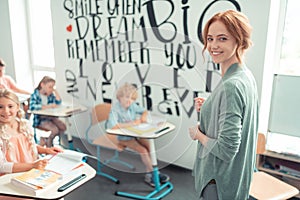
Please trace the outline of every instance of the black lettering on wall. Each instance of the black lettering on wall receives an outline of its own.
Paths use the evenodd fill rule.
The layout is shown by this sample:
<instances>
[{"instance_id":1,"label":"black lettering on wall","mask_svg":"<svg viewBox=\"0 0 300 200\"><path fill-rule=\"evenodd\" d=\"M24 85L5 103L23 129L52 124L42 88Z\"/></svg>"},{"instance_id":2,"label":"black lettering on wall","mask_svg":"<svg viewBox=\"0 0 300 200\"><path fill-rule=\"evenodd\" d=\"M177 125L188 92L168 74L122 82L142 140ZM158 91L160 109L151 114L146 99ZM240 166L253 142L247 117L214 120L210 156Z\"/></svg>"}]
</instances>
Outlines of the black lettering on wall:
<instances>
[{"instance_id":1,"label":"black lettering on wall","mask_svg":"<svg viewBox=\"0 0 300 200\"><path fill-rule=\"evenodd\" d=\"M239 4L236 0L215 0L213 1L209 4L208 4L202 13L200 19L198 23L198 37L199 41L201 41L202 45L203 43L204 45L202 36L203 22L206 12L210 9L210 7L213 5L218 2L223 1L227 1L233 4L238 11L241 11L241 8Z\"/></svg>"},{"instance_id":2,"label":"black lettering on wall","mask_svg":"<svg viewBox=\"0 0 300 200\"><path fill-rule=\"evenodd\" d=\"M172 1L171 0L161 1L149 0L142 5L145 5L147 7L148 17L151 27L152 30L157 39L162 42L165 43L173 41L176 36L177 30L176 26L173 22L169 21L169 20L172 15L174 11L174 5ZM169 4L167 5L171 7L171 10L168 16L160 23L157 20L157 15L156 17L154 6L154 1L155 3L160 2L167 3ZM164 28L164 26L167 26L169 30L171 29L170 27L174 28L172 32L174 34L168 37L168 38L161 33L161 32ZM167 33L171 33L171 31L167 31L169 32Z\"/></svg>"},{"instance_id":3,"label":"black lettering on wall","mask_svg":"<svg viewBox=\"0 0 300 200\"><path fill-rule=\"evenodd\" d=\"M71 94L74 97L78 98L78 96L74 94L77 93L78 93L78 88L76 76L71 70L66 70L65 73L65 77L67 84L67 92Z\"/></svg>"},{"instance_id":4,"label":"black lettering on wall","mask_svg":"<svg viewBox=\"0 0 300 200\"><path fill-rule=\"evenodd\" d=\"M195 93L211 92L214 72L219 69L218 65L212 64L209 68L202 65L211 65L207 63L199 63L199 48L196 43L200 44L201 38L197 38L193 42L191 37L194 30L201 34L203 19L208 9L217 2L230 2L240 10L239 4L234 0L214 0L207 5L198 22L190 17L195 11L189 0L181 0L179 3L171 0L111 0L107 1L99 0L64 0L62 6L66 14L67 21L66 30L68 35L65 41L66 56L70 63L65 71L66 91L74 97L89 100L111 103L115 97L112 93L120 82L132 82L140 87L142 105L149 110L154 110L153 106L157 106L158 111L164 114L177 116L184 115L190 118L194 111L193 100ZM187 85L184 79L185 72L199 72L199 66L204 72L203 78L207 74L206 87L201 91L193 92L193 86ZM161 89L149 84L155 70L154 65L161 65L166 73L158 76L168 76L170 82ZM128 67L134 76L134 81L122 79L118 70L124 70L124 67ZM161 10L166 12L161 16ZM71 66L78 62L80 65ZM191 26L191 19L195 26ZM180 13L175 15L175 10ZM79 83L85 86L79 87Z\"/></svg>"}]
</instances>

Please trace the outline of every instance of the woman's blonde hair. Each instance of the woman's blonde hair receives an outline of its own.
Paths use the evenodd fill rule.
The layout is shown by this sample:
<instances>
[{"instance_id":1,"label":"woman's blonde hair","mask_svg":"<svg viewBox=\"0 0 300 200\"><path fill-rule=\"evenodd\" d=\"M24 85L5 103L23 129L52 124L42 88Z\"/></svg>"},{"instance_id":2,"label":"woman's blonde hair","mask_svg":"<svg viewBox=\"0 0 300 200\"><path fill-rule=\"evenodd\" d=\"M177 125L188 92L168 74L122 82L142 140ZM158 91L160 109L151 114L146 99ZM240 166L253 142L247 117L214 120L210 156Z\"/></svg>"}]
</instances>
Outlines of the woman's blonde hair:
<instances>
[{"instance_id":1,"label":"woman's blonde hair","mask_svg":"<svg viewBox=\"0 0 300 200\"><path fill-rule=\"evenodd\" d=\"M207 47L207 39L208 31L210 27L211 24L217 21L219 21L223 23L226 27L228 31L235 39L237 43L237 48L235 53L240 64L241 62L242 64L242 58L245 50L249 48L252 44L251 37L250 39L251 35L252 28L247 17L242 13L238 11L230 10L226 10L228 11L218 13L213 16L206 24L203 31L202 36L204 43L204 47L202 51L203 54Z\"/></svg>"}]
</instances>

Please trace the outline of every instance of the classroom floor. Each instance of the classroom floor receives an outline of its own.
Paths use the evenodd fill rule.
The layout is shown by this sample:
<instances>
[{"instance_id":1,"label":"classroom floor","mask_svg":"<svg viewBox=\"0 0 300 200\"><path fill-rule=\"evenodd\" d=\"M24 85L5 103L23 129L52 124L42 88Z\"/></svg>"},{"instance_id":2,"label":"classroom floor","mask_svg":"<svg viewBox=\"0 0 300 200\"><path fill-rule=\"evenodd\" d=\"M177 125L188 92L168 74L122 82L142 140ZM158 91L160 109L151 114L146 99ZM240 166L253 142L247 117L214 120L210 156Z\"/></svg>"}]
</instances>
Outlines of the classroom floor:
<instances>
[{"instance_id":1,"label":"classroom floor","mask_svg":"<svg viewBox=\"0 0 300 200\"><path fill-rule=\"evenodd\" d=\"M144 180L143 166L139 156L132 152L125 151L120 153L120 159L134 165L136 169L132 170L118 164L111 164L102 168L102 171L114 176L120 180L120 184L117 184L106 178L98 175L88 182L75 190L66 196L65 196L64 200L94 200L98 199L109 200L124 200L129 198L120 197L114 195L116 191L132 192L141 195L146 195L154 189L146 184ZM195 194L193 178L190 170L173 165L161 162L157 162L161 173L167 173L170 177L170 181L174 187L173 191L162 199L167 200L194 200L198 199ZM74 147L85 153L95 156L96 154L96 148L77 138L73 138ZM113 152L109 150L103 149L101 151L104 160L113 156ZM96 169L96 160L89 158L88 163ZM61 142L66 143L66 139L63 138ZM296 197L289 200L299 200Z\"/></svg>"},{"instance_id":2,"label":"classroom floor","mask_svg":"<svg viewBox=\"0 0 300 200\"><path fill-rule=\"evenodd\" d=\"M115 163L104 167L102 171L114 176L120 180L120 184L115 183L109 179L98 175L94 178L82 186L78 188L66 196L65 196L64 200L94 200L98 199L109 200L129 199L123 197L115 196L114 194L117 190L122 191L134 192L135 194L146 195L154 189L144 182L143 166L139 156L134 153L124 151L120 153L119 158L135 166L135 171ZM197 199L195 195L193 179L191 174L191 170L186 169L173 165L169 165L165 163L159 162L160 172L168 174L170 177L170 182L173 184L174 188L172 192L162 199L167 200L180 200L184 199L193 200ZM74 148L78 148L83 152L96 156L96 149L84 142L83 142L77 138L73 138ZM102 149L101 152L104 159L113 155L113 151ZM88 163L96 169L96 161L88 157Z\"/></svg>"}]
</instances>

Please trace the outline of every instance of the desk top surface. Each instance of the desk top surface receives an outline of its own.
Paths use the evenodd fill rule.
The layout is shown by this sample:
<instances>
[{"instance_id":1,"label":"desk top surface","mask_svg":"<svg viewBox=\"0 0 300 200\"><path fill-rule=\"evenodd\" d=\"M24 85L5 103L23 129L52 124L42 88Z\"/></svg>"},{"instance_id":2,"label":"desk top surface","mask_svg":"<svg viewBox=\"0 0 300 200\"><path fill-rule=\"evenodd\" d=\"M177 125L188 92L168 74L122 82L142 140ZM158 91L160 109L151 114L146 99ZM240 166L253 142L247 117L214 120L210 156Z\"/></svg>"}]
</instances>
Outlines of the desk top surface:
<instances>
[{"instance_id":1,"label":"desk top surface","mask_svg":"<svg viewBox=\"0 0 300 200\"><path fill-rule=\"evenodd\" d=\"M162 125L154 127L148 124L142 124L138 126L134 127L119 129L107 129L106 132L110 134L120 135L125 136L129 136L141 138L154 139L159 137L165 134L170 132L175 129L175 125L171 124L173 123L166 122L162 124Z\"/></svg>"},{"instance_id":2,"label":"desk top surface","mask_svg":"<svg viewBox=\"0 0 300 200\"><path fill-rule=\"evenodd\" d=\"M298 189L293 186L286 183L264 172L258 171L260 172L255 172L253 175L253 179L251 183L250 191L250 195L256 199L287 199L292 197L298 194L299 193Z\"/></svg>"},{"instance_id":3,"label":"desk top surface","mask_svg":"<svg viewBox=\"0 0 300 200\"><path fill-rule=\"evenodd\" d=\"M42 115L50 116L61 117L69 117L75 114L77 114L83 112L87 110L87 107L86 107L82 105L70 105L64 104L54 108L39 110L30 110L29 112L33 114Z\"/></svg>"},{"instance_id":4,"label":"desk top surface","mask_svg":"<svg viewBox=\"0 0 300 200\"><path fill-rule=\"evenodd\" d=\"M58 192L57 189L61 186L70 181L70 179L62 180L61 183L54 187L42 193L37 196L33 196L29 194L24 190L20 188L18 188L11 183L10 182L11 178L16 176L20 174L21 173L16 173L8 174L1 176L0 177L0 195L14 196L24 198L28 198L32 197L42 199L58 199L62 198L69 193L83 184L91 179L96 175L96 171L92 167L85 163L84 164L82 171L83 174L86 174L86 178L83 179L67 189L62 192Z\"/></svg>"}]
</instances>

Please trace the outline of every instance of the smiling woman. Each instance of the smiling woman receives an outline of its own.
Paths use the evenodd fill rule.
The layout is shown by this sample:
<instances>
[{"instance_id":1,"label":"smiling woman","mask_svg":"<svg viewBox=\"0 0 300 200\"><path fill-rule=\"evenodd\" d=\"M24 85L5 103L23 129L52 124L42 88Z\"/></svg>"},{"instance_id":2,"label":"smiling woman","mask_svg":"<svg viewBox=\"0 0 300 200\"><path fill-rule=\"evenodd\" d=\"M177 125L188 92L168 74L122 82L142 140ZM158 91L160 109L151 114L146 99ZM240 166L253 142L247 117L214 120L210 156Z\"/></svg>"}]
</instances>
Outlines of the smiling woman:
<instances>
[{"instance_id":1,"label":"smiling woman","mask_svg":"<svg viewBox=\"0 0 300 200\"><path fill-rule=\"evenodd\" d=\"M258 126L258 97L256 84L253 75L243 62L242 58L244 53L251 45L250 35L251 31L251 27L246 16L238 11L229 10L214 15L207 23L203 31L204 45L203 51L208 50L214 63L219 63L222 71L222 79L218 85L207 99L203 102L204 99L200 97L195 98L195 103L198 113L200 110L200 124L189 129L191 139L198 141L198 149L194 169L195 182L197 194L202 200L233 199L248 199L249 195L250 183L252 178L255 161L255 150Z\"/></svg>"}]
</instances>

